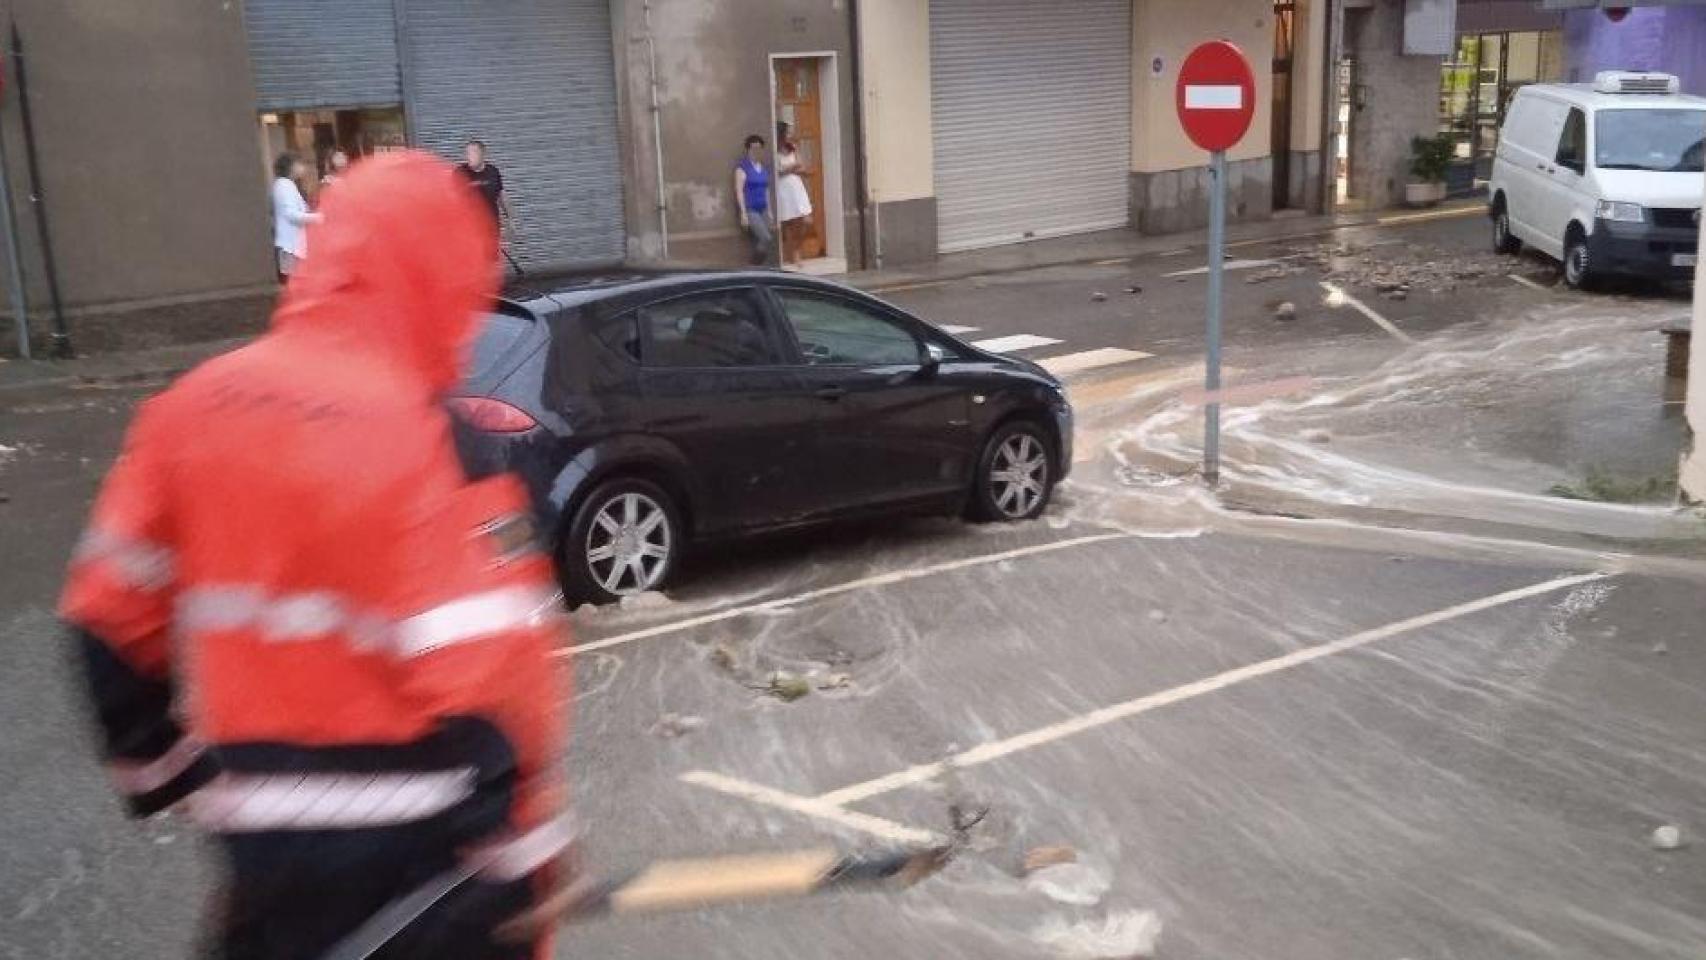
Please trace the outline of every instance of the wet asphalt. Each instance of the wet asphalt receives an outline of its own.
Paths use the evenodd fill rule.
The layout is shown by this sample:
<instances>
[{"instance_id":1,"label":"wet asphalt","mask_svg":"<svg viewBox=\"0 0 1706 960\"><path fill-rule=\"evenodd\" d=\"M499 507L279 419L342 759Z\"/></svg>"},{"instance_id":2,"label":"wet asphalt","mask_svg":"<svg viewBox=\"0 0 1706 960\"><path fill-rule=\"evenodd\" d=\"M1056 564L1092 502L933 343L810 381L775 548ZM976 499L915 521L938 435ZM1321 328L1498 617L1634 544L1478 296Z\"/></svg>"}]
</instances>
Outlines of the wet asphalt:
<instances>
[{"instance_id":1,"label":"wet asphalt","mask_svg":"<svg viewBox=\"0 0 1706 960\"><path fill-rule=\"evenodd\" d=\"M1155 355L1074 375L1082 463L1044 521L986 528L926 517L844 526L700 552L668 595L574 616L575 716L570 770L590 864L614 874L658 857L830 845L859 850L946 828L950 801L989 808L967 851L942 874L909 891L600 921L570 930L561 957L1117 957L1137 952L1158 919L1161 958L1698 958L1706 948L1706 552L1698 524L1662 505L1562 504L1544 491L1596 465L1634 475L1662 470L1677 426L1656 392L1657 324L1687 304L1677 294L1628 289L1596 300L1510 281L1508 271L1547 286L1550 267L1531 260L1439 290L1419 283L1402 298L1329 276L1419 345L1324 297L1316 238L1235 249L1235 256L1304 266L1251 284L1254 268L1228 274L1228 381L1259 385L1308 376L1301 391L1229 411L1232 490L1217 502L1187 474L1196 416L1179 414L1201 344L1201 296L1200 253L1036 270L891 291L892 300L975 338L1028 334L1060 341L1025 353L1041 359L1114 346ZM0 394L0 534L7 565L0 589L1 724L0 957L186 956L211 875L191 831L176 822L125 823L95 766L50 610L65 559L143 385L37 387ZM1478 257L1485 223L1475 217L1340 232L1341 258ZM1070 846L1078 864L1025 878L1024 855L1037 846ZM787 702L765 691L779 672L807 679L811 693ZM1655 851L1650 835L1673 824L1692 845Z\"/></svg>"}]
</instances>

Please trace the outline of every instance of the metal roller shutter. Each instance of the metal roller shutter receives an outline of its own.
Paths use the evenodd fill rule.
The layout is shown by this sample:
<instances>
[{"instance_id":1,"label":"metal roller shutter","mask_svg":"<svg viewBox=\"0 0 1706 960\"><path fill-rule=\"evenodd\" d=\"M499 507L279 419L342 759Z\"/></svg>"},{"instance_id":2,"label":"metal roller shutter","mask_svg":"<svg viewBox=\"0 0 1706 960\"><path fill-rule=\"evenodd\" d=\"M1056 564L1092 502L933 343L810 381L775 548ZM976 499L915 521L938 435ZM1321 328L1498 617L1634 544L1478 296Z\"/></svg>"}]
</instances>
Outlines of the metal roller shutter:
<instances>
[{"instance_id":1,"label":"metal roller shutter","mask_svg":"<svg viewBox=\"0 0 1706 960\"><path fill-rule=\"evenodd\" d=\"M466 139L481 138L504 175L506 194L522 225L512 254L532 266L588 264L622 259L625 252L621 172L618 154L616 98L608 0L399 0L405 43L409 119L415 140L423 147L459 161Z\"/></svg>"},{"instance_id":2,"label":"metal roller shutter","mask_svg":"<svg viewBox=\"0 0 1706 960\"><path fill-rule=\"evenodd\" d=\"M395 27L392 0L245 0L244 15L258 106L262 111L388 105L401 103Z\"/></svg>"},{"instance_id":3,"label":"metal roller shutter","mask_svg":"<svg viewBox=\"0 0 1706 960\"><path fill-rule=\"evenodd\" d=\"M930 0L933 128L939 247L946 252L1121 226L1129 221L1131 30L1131 0Z\"/></svg>"}]
</instances>

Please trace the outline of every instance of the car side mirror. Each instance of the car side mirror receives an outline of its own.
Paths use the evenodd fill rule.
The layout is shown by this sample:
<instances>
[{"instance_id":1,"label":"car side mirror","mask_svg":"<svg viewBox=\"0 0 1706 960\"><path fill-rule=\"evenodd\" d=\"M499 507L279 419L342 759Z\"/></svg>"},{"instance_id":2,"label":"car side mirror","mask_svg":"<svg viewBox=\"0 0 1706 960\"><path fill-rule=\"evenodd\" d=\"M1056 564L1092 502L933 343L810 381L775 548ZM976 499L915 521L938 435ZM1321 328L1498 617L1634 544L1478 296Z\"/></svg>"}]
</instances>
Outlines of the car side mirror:
<instances>
[{"instance_id":1,"label":"car side mirror","mask_svg":"<svg viewBox=\"0 0 1706 960\"><path fill-rule=\"evenodd\" d=\"M932 342L925 342L921 351L921 375L932 376L939 370L942 363L947 357L946 351L940 346Z\"/></svg>"}]
</instances>

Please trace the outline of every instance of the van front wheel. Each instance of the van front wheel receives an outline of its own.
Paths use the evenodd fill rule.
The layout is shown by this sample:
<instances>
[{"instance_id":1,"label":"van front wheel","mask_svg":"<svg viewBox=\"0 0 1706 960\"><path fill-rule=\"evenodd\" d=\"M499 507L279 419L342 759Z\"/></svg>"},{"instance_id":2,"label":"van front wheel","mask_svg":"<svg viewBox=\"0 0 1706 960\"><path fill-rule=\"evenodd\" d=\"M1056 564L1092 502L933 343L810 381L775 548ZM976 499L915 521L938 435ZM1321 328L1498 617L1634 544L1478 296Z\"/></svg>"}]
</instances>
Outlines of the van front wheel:
<instances>
[{"instance_id":1,"label":"van front wheel","mask_svg":"<svg viewBox=\"0 0 1706 960\"><path fill-rule=\"evenodd\" d=\"M1597 276L1594 272L1586 238L1579 233L1573 233L1567 242L1564 253L1563 268L1565 284L1572 289L1585 291L1592 290L1597 280Z\"/></svg>"}]
</instances>

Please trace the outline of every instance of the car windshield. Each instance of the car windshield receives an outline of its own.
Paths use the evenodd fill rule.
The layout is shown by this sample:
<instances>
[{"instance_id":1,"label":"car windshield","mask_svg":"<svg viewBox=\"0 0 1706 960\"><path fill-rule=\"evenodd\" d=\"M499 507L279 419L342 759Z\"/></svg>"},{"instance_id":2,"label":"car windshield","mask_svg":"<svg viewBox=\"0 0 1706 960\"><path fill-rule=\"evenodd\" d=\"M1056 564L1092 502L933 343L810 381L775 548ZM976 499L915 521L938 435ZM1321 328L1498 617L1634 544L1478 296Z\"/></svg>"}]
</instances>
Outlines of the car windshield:
<instances>
[{"instance_id":1,"label":"car windshield","mask_svg":"<svg viewBox=\"0 0 1706 960\"><path fill-rule=\"evenodd\" d=\"M1706 167L1706 109L1617 109L1599 111L1596 120L1595 165L1601 169L1644 170L1662 172L1702 172Z\"/></svg>"}]
</instances>

